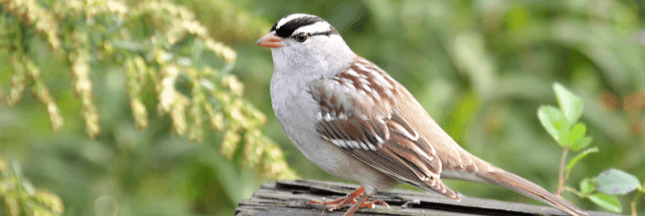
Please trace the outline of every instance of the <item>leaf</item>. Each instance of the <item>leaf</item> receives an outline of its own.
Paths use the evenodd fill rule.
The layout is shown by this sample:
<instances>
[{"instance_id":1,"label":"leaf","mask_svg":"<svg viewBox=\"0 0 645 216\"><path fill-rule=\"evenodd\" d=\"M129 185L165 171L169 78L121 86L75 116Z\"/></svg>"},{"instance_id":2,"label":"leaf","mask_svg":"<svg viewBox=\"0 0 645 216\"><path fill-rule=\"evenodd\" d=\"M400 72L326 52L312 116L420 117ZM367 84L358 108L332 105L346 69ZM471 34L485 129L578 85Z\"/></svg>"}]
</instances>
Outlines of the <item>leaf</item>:
<instances>
[{"instance_id":1,"label":"leaf","mask_svg":"<svg viewBox=\"0 0 645 216\"><path fill-rule=\"evenodd\" d=\"M485 41L485 37L480 32L470 31L455 34L451 41L450 51L454 54L454 61L459 70L466 72L466 74L472 82L476 94L486 98L490 95L495 84L496 78L494 75L497 66L493 63L492 58L487 51Z\"/></svg>"},{"instance_id":2,"label":"leaf","mask_svg":"<svg viewBox=\"0 0 645 216\"><path fill-rule=\"evenodd\" d=\"M202 40L196 40L193 42L193 46L191 48L191 59L194 64L195 68L201 69L202 67L202 58L205 48L205 46Z\"/></svg>"},{"instance_id":3,"label":"leaf","mask_svg":"<svg viewBox=\"0 0 645 216\"><path fill-rule=\"evenodd\" d=\"M620 203L616 197L610 195L598 193L593 195L589 196L589 199L596 204L606 209L616 212L622 212L622 207Z\"/></svg>"},{"instance_id":4,"label":"leaf","mask_svg":"<svg viewBox=\"0 0 645 216\"><path fill-rule=\"evenodd\" d=\"M581 117L583 109L583 105L580 99L575 95L569 91L562 85L556 82L553 86L555 92L558 99L559 104L563 112L565 117L570 125L572 125Z\"/></svg>"},{"instance_id":5,"label":"leaf","mask_svg":"<svg viewBox=\"0 0 645 216\"><path fill-rule=\"evenodd\" d=\"M567 170L571 170L576 163L581 160L588 155L592 153L596 153L599 152L598 146L593 148L587 149L584 151L580 153L570 160L567 166Z\"/></svg>"},{"instance_id":6,"label":"leaf","mask_svg":"<svg viewBox=\"0 0 645 216\"><path fill-rule=\"evenodd\" d=\"M561 111L555 107L551 106L541 106L538 110L538 117L542 125L553 138L562 146L568 141L568 129L569 125L566 119Z\"/></svg>"},{"instance_id":7,"label":"leaf","mask_svg":"<svg viewBox=\"0 0 645 216\"><path fill-rule=\"evenodd\" d=\"M595 190L594 182L593 180L589 178L584 178L580 183L580 188L581 192L588 194L594 192Z\"/></svg>"},{"instance_id":8,"label":"leaf","mask_svg":"<svg viewBox=\"0 0 645 216\"><path fill-rule=\"evenodd\" d=\"M188 97L192 97L192 93L191 91L193 87L193 82L191 76L186 73L182 71L180 71L174 81L174 85L173 85L176 91Z\"/></svg>"},{"instance_id":9,"label":"leaf","mask_svg":"<svg viewBox=\"0 0 645 216\"><path fill-rule=\"evenodd\" d=\"M578 151L585 148L592 142L592 138L590 137L582 137L584 138L580 138L577 142L570 145L571 149L575 151Z\"/></svg>"},{"instance_id":10,"label":"leaf","mask_svg":"<svg viewBox=\"0 0 645 216\"><path fill-rule=\"evenodd\" d=\"M621 170L611 168L603 172L598 175L597 180L597 189L603 193L611 195L621 195L626 194L640 187L640 183L637 177L634 176Z\"/></svg>"},{"instance_id":11,"label":"leaf","mask_svg":"<svg viewBox=\"0 0 645 216\"><path fill-rule=\"evenodd\" d=\"M585 124L581 123L577 123L570 131L569 136L567 140L568 140L569 145L572 150L577 151L581 149L577 144L579 139L583 138L586 132L586 128Z\"/></svg>"}]
</instances>

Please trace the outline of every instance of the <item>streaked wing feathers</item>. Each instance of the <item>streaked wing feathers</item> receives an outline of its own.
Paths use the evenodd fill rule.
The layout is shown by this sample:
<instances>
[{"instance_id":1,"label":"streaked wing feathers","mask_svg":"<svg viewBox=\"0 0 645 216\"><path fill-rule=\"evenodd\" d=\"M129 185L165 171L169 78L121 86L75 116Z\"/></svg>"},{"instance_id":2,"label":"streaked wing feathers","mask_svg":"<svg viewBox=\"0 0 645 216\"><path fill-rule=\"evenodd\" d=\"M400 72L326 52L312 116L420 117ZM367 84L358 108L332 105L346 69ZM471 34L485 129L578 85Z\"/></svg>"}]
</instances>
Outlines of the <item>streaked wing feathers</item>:
<instances>
[{"instance_id":1,"label":"streaked wing feathers","mask_svg":"<svg viewBox=\"0 0 645 216\"><path fill-rule=\"evenodd\" d=\"M439 177L442 169L441 161L436 155L434 148L415 131L397 112L393 105L395 101L390 101L392 97L384 95L374 97L374 89L384 88L371 79L379 79L381 83L388 81L391 88L387 94L397 94L395 87L401 85L394 81L384 72L374 65L365 66L365 60L360 60L356 62L364 65L348 67L349 72L345 71L340 73L332 79L323 78L313 81L310 86L310 92L320 106L316 128L322 138L347 151L358 159L380 171L398 180L427 190L431 190L442 194L452 199L459 200L459 196L443 184Z\"/></svg>"}]
</instances>

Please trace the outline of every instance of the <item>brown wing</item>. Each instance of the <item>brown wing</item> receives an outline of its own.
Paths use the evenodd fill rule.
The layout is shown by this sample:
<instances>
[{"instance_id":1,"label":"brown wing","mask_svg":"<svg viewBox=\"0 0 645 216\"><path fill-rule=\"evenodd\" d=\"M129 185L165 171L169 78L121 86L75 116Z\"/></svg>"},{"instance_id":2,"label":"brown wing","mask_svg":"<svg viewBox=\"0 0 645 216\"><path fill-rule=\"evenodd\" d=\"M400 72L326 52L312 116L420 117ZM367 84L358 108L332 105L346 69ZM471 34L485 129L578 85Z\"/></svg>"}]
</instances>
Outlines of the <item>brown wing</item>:
<instances>
[{"instance_id":1,"label":"brown wing","mask_svg":"<svg viewBox=\"0 0 645 216\"><path fill-rule=\"evenodd\" d=\"M378 67L359 58L354 64L331 79L323 78L313 81L310 85L310 92L315 100L319 102L320 110L316 127L322 138L347 151L358 159L380 171L400 181L431 191L435 191L455 200L460 200L459 196L443 184L439 177L441 172L441 161L432 147L399 115L394 107L395 101L388 100L397 94L396 83Z\"/></svg>"}]
</instances>

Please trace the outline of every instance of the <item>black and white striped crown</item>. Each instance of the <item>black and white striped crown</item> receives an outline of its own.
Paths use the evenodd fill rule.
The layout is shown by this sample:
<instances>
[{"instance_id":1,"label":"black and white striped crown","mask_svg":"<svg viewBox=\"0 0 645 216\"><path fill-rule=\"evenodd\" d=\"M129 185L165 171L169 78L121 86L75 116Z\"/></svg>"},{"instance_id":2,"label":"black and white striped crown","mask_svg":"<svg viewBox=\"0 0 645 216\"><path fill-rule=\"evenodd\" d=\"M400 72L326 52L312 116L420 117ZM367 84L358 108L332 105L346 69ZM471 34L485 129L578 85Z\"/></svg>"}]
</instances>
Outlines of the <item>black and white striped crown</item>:
<instances>
[{"instance_id":1,"label":"black and white striped crown","mask_svg":"<svg viewBox=\"0 0 645 216\"><path fill-rule=\"evenodd\" d=\"M297 13L299 14L291 14L284 17L277 21L272 27L270 31L275 31L278 36L285 38L301 33L305 33L311 35L323 35L338 34L334 27L326 21L319 17L314 15L304 14Z\"/></svg>"}]
</instances>

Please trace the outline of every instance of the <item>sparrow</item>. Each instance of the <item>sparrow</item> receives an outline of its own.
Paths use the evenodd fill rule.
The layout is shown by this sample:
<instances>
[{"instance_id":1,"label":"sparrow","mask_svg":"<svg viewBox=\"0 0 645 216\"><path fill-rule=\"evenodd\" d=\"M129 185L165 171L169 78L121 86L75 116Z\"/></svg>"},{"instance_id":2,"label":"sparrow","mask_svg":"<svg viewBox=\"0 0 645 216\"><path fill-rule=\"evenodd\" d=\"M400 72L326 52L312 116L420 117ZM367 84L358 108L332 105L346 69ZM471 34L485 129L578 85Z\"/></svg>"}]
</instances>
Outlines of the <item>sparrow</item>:
<instances>
[{"instance_id":1,"label":"sparrow","mask_svg":"<svg viewBox=\"0 0 645 216\"><path fill-rule=\"evenodd\" d=\"M345 215L351 215L360 207L372 208L377 204L388 205L382 201L366 201L379 190L386 190L398 183L406 183L425 190L435 192L455 201L460 201L460 195L446 186L441 179L454 179L498 185L548 204L574 216L589 215L577 207L524 178L503 170L471 154L458 145L430 116L408 90L378 66L353 52L333 26L318 16L298 13L288 15L278 20L271 28L270 32L257 41L257 45L270 48L274 66L270 89L273 111L287 136L308 159L327 172L347 180L359 183L361 187L344 197L330 201L309 200L308 204L323 205L329 212L350 205Z\"/></svg>"}]
</instances>

